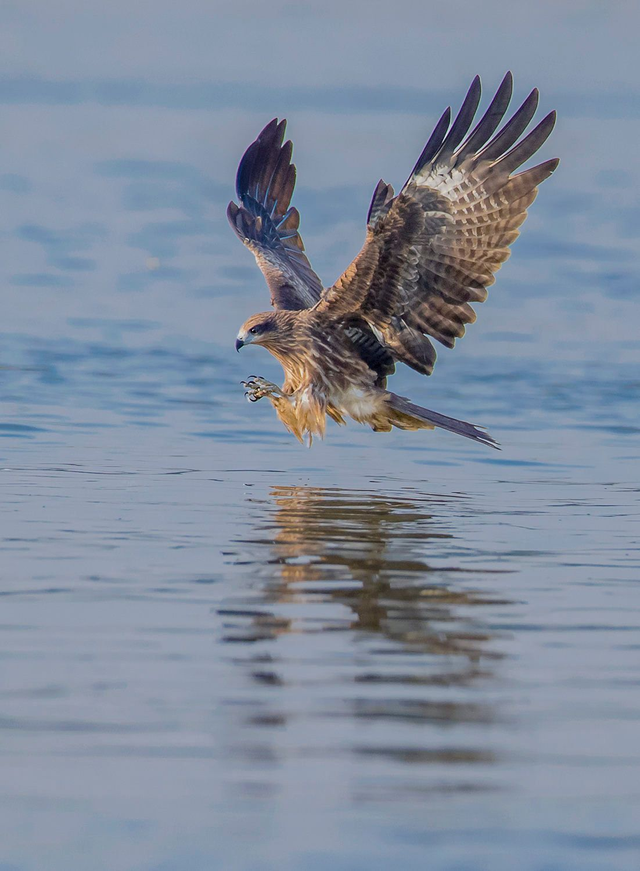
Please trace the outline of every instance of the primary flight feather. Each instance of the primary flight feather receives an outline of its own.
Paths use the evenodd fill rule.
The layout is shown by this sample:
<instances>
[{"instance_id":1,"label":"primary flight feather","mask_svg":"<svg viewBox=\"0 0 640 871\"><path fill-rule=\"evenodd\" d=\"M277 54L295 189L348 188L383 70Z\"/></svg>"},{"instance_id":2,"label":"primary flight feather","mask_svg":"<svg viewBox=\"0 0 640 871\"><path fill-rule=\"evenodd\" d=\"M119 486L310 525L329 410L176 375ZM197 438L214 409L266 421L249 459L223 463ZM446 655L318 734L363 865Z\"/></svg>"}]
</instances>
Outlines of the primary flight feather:
<instances>
[{"instance_id":1,"label":"primary flight feather","mask_svg":"<svg viewBox=\"0 0 640 871\"><path fill-rule=\"evenodd\" d=\"M230 202L227 215L235 232L255 256L269 286L273 311L253 315L240 327L235 348L251 343L265 346L282 364L286 377L282 389L260 377L244 382L251 402L268 396L284 426L300 440L324 435L327 415L342 425L347 416L380 431L442 428L497 448L497 444L483 429L420 407L386 389L387 378L401 361L426 376L432 373L437 356L431 338L450 348L477 316L469 303L484 301L495 274L505 260L541 184L557 168L557 158L513 175L514 171L538 151L553 129L556 114L552 112L521 139L537 108L538 94L535 88L511 118L500 128L512 95L512 76L508 72L481 120L470 130L482 94L479 77L475 78L453 123L449 108L440 119L402 190L396 196L390 184L380 181L375 189L367 220L367 234L362 250L334 285L325 289L307 259L299 230L299 213L290 204L296 178L291 141L283 143L286 121L271 121L246 151L238 169L236 188L240 205Z\"/></svg>"}]
</instances>

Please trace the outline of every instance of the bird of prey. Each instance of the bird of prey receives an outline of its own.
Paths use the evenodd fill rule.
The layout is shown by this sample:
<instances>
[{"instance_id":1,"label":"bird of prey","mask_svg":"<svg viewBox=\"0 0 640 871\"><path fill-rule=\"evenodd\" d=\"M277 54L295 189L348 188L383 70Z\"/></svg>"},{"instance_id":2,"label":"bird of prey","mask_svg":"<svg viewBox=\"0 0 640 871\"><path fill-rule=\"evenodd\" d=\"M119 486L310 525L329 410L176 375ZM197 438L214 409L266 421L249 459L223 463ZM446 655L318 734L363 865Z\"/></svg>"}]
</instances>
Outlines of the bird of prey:
<instances>
[{"instance_id":1,"label":"bird of prey","mask_svg":"<svg viewBox=\"0 0 640 871\"><path fill-rule=\"evenodd\" d=\"M483 302L535 198L538 185L552 174L560 161L552 159L513 175L514 171L537 152L554 128L554 111L521 139L537 108L538 92L535 88L509 120L501 126L512 95L512 75L507 73L481 120L471 129L481 96L480 78L475 77L453 123L450 108L441 116L408 179L397 196L390 184L379 181L369 209L365 242L360 252L333 286L325 288L308 261L299 231L299 212L290 205L296 177L291 141L283 143L286 121L272 120L245 152L238 169L236 187L240 205L230 202L227 214L234 231L254 255L270 289L273 311L253 315L240 327L235 349L250 344L262 345L278 359L286 374L282 388L254 375L243 383L252 402L268 396L284 426L301 441L324 435L327 415L341 425L348 416L380 433L396 427L405 430L442 428L492 447L499 446L484 429L424 408L386 389L387 379L399 361L429 376L437 358L431 338L451 349L477 315L469 303Z\"/></svg>"}]
</instances>

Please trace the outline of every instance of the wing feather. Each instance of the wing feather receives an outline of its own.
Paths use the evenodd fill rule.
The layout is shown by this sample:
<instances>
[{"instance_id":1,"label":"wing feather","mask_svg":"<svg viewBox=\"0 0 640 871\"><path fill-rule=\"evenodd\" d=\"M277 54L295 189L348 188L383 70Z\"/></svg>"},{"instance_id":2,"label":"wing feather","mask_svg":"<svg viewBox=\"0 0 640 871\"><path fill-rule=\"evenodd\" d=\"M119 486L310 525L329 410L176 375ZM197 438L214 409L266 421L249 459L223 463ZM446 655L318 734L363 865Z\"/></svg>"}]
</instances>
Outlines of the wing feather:
<instances>
[{"instance_id":1,"label":"wing feather","mask_svg":"<svg viewBox=\"0 0 640 871\"><path fill-rule=\"evenodd\" d=\"M272 305L280 309L302 309L317 304L322 291L322 283L307 259L299 229L300 217L296 208L290 206L296 180L296 170L292 162L292 142L283 142L286 126L286 120L273 119L246 151L239 165L236 181L236 191L241 205L231 202L228 207L227 215L232 227L243 243L252 251L270 289Z\"/></svg>"},{"instance_id":2,"label":"wing feather","mask_svg":"<svg viewBox=\"0 0 640 871\"><path fill-rule=\"evenodd\" d=\"M445 138L438 155L441 162L448 160L467 134L477 111L481 96L481 85L479 76L476 76L472 83L455 120Z\"/></svg>"},{"instance_id":3,"label":"wing feather","mask_svg":"<svg viewBox=\"0 0 640 871\"><path fill-rule=\"evenodd\" d=\"M477 316L469 303L484 301L498 269L507 258L541 182L550 176L559 162L555 158L514 175L514 171L533 156L549 137L556 119L553 111L521 139L537 108L538 92L534 89L507 123L499 129L508 108L513 86L511 74L507 73L480 122L470 131L480 98L480 80L476 76L451 127L449 109L440 119L402 191L395 197L379 184L372 203L365 243L360 253L333 287L326 289L316 309L342 317L357 313L368 321L395 357L427 375L432 372L436 355L428 336L450 348Z\"/></svg>"},{"instance_id":4,"label":"wing feather","mask_svg":"<svg viewBox=\"0 0 640 871\"><path fill-rule=\"evenodd\" d=\"M524 131L527 127L535 114L539 100L539 91L534 88L523 103L501 130L485 147L481 152L483 160L494 160L510 148Z\"/></svg>"},{"instance_id":5,"label":"wing feather","mask_svg":"<svg viewBox=\"0 0 640 871\"><path fill-rule=\"evenodd\" d=\"M507 72L488 108L479 122L458 152L458 162L463 161L467 156L480 150L488 141L498 127L508 108L512 94L513 86L513 78L511 73Z\"/></svg>"},{"instance_id":6,"label":"wing feather","mask_svg":"<svg viewBox=\"0 0 640 871\"><path fill-rule=\"evenodd\" d=\"M451 120L451 109L447 108L439 120L412 171L411 177L418 172L431 161L441 148Z\"/></svg>"}]
</instances>

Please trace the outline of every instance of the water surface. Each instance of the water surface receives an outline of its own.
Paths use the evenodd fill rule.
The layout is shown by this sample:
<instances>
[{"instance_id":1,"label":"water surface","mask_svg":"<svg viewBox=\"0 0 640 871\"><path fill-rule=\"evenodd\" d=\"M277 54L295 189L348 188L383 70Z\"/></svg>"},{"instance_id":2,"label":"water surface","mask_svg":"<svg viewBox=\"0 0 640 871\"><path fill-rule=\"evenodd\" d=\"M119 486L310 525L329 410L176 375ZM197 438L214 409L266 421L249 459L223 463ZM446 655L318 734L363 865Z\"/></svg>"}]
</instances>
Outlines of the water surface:
<instances>
[{"instance_id":1,"label":"water surface","mask_svg":"<svg viewBox=\"0 0 640 871\"><path fill-rule=\"evenodd\" d=\"M637 242L640 163L632 147L638 132L637 54L626 51L637 15L627 4L556 6L552 27L542 11L514 7L512 18L459 3L467 28L434 9L427 30L414 25L422 4L400 2L398 12L328 3L324 12L285 4L224 9L215 4L151 4L145 13L114 2L109 14L68 1L54 18L47 4L10 5L2 12L8 44L1 65L3 311L0 340L0 564L2 680L0 684L0 868L7 871L228 871L379 871L394 867L440 871L632 871L640 862L639 726L640 604ZM278 366L258 349L232 353L238 323L267 303L262 281L223 218L239 153L272 115L288 114L300 173L297 201L312 262L329 283L359 249L370 192L381 175L399 185L442 107L458 100L477 70L489 91L513 64L520 95L540 83L544 110L557 106L562 120L544 156L562 156L561 169L541 192L514 253L465 340L452 353L443 349L432 380L400 372L394 388L433 408L486 425L504 447L500 454L442 432L377 435L355 426L330 428L326 442L304 450L280 428L268 404L246 405L239 382L251 372L279 379Z\"/></svg>"}]
</instances>

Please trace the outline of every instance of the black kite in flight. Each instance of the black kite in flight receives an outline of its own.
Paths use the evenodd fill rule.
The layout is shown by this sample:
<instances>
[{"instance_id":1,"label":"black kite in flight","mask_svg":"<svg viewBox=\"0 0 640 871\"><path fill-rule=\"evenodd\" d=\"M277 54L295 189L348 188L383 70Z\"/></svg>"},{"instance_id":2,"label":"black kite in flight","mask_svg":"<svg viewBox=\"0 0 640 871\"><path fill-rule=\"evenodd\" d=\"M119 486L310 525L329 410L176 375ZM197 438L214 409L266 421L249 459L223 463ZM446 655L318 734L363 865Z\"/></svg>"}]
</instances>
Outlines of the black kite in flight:
<instances>
[{"instance_id":1,"label":"black kite in flight","mask_svg":"<svg viewBox=\"0 0 640 871\"><path fill-rule=\"evenodd\" d=\"M512 95L512 76L508 72L478 125L469 133L481 97L480 79L476 76L452 125L450 108L442 115L400 194L382 180L378 183L369 209L365 245L335 285L325 289L307 259L299 231L299 212L290 205L296 177L291 141L283 142L286 121L272 120L245 153L238 169L236 187L241 206L231 202L227 214L233 229L254 255L267 281L275 311L253 315L241 326L235 348L251 343L263 345L281 362L286 378L282 388L255 376L244 383L250 401L268 396L284 426L300 440L325 433L326 415L343 425L346 415L379 431L439 427L497 448L497 444L483 429L420 407L386 389L386 382L399 360L426 376L432 372L437 355L429 337L450 348L477 317L470 303L484 301L495 274L505 260L541 184L557 168L558 159L552 159L512 176L513 172L538 151L553 129L556 114L552 111L526 136L520 139L537 109L538 92L535 88L507 123L499 129Z\"/></svg>"}]
</instances>

